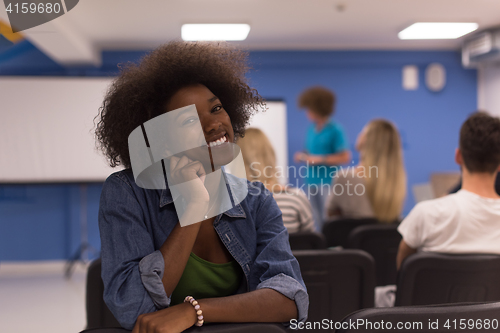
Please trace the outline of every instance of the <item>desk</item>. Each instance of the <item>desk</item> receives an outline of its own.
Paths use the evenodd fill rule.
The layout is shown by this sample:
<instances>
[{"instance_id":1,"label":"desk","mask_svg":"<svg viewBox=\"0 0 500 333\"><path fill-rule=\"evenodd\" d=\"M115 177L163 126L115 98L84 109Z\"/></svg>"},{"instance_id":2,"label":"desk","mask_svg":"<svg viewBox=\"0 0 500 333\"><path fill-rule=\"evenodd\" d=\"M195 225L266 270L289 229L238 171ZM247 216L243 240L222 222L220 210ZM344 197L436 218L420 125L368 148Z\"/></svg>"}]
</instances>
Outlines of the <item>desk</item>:
<instances>
[{"instance_id":1,"label":"desk","mask_svg":"<svg viewBox=\"0 0 500 333\"><path fill-rule=\"evenodd\" d=\"M285 333L286 331L283 325L271 323L245 323L237 324L231 323L229 324L209 324L198 327L194 326L183 332L186 333L253 333L257 332L260 333ZM120 328L97 328L95 329L91 329L85 330L79 333L130 333L130 331Z\"/></svg>"}]
</instances>

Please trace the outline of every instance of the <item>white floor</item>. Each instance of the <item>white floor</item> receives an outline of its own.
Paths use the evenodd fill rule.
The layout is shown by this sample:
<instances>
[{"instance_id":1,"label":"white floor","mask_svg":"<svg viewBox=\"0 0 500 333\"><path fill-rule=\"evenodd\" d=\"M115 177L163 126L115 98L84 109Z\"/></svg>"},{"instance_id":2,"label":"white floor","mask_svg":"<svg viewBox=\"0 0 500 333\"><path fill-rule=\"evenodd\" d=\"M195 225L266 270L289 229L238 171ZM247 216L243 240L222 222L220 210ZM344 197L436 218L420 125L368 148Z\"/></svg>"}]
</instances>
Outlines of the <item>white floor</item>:
<instances>
[{"instance_id":1,"label":"white floor","mask_svg":"<svg viewBox=\"0 0 500 333\"><path fill-rule=\"evenodd\" d=\"M0 262L0 333L77 333L84 329L86 324L85 311L85 291L86 267L83 263L77 265L70 279L64 278L64 262L60 261L53 262L24 262L20 263L8 262Z\"/></svg>"}]
</instances>

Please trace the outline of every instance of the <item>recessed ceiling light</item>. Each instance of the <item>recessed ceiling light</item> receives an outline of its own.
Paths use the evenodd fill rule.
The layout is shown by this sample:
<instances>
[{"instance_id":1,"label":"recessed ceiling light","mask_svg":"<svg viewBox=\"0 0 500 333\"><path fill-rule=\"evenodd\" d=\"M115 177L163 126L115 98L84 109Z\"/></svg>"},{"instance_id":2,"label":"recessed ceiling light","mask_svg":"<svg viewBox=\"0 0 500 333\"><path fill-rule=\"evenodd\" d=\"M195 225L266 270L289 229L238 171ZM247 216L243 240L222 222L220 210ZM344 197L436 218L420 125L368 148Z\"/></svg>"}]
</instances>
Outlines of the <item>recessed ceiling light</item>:
<instances>
[{"instance_id":1,"label":"recessed ceiling light","mask_svg":"<svg viewBox=\"0 0 500 333\"><path fill-rule=\"evenodd\" d=\"M399 39L456 39L476 30L478 27L478 23L476 23L441 22L417 22L398 33Z\"/></svg>"},{"instance_id":2,"label":"recessed ceiling light","mask_svg":"<svg viewBox=\"0 0 500 333\"><path fill-rule=\"evenodd\" d=\"M184 41L218 41L222 40L229 41L237 41L246 39L250 30L250 25L246 24L184 24L181 29L181 36Z\"/></svg>"}]
</instances>

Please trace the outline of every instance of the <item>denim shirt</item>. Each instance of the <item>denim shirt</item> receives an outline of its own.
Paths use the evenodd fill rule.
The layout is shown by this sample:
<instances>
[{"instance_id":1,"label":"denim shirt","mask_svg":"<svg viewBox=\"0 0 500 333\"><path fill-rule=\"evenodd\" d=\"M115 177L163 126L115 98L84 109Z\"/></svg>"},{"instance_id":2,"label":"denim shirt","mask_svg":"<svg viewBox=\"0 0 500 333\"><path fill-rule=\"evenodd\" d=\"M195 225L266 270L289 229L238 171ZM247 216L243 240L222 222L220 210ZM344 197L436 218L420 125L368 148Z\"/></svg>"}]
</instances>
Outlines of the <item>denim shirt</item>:
<instances>
[{"instance_id":1,"label":"denim shirt","mask_svg":"<svg viewBox=\"0 0 500 333\"><path fill-rule=\"evenodd\" d=\"M163 256L159 250L178 222L177 215L170 190L146 190L136 186L131 169L126 169L111 175L105 182L102 190L98 217L101 240L102 274L104 285L104 299L110 310L125 329L132 329L139 315L156 311L168 307L171 303L162 283L162 277L170 272L165 270ZM295 301L298 312L298 320L304 322L307 317L309 300L305 285L302 279L298 262L292 254L288 240L288 233L283 224L281 212L271 194L261 183L248 183L248 196L241 202L215 218L214 228L228 251L241 267L245 277L237 293L241 293L264 288L270 288ZM234 176L226 175L226 181Z\"/></svg>"}]
</instances>

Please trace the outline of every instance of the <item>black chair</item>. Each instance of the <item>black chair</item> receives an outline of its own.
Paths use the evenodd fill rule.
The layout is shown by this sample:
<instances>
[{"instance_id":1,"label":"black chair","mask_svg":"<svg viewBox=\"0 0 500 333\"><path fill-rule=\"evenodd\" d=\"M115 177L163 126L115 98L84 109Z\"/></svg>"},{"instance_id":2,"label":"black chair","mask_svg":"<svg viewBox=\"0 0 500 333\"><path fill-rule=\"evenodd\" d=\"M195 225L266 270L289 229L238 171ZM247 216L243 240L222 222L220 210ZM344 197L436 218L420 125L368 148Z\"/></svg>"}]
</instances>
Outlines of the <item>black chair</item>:
<instances>
[{"instance_id":1,"label":"black chair","mask_svg":"<svg viewBox=\"0 0 500 333\"><path fill-rule=\"evenodd\" d=\"M257 332L262 333L285 333L286 331L282 324L264 323L239 323L237 324L206 324L201 327L194 326L184 331L184 333L253 333ZM121 328L95 328L93 329L88 329L81 332L82 333L128 333L132 332Z\"/></svg>"},{"instance_id":2,"label":"black chair","mask_svg":"<svg viewBox=\"0 0 500 333\"><path fill-rule=\"evenodd\" d=\"M103 299L104 287L101 276L101 259L99 258L91 263L88 269L86 285L86 305L87 325L87 329L104 328L118 328L122 327L108 308ZM110 333L114 333L113 331L109 331Z\"/></svg>"},{"instance_id":3,"label":"black chair","mask_svg":"<svg viewBox=\"0 0 500 333\"><path fill-rule=\"evenodd\" d=\"M358 250L344 250L340 251L330 250L309 250L307 251L294 251L293 253L299 262L302 275L309 294L309 312L308 321L320 321L324 319L339 321L346 315L356 310L374 306L375 268L373 259L368 253ZM324 330L318 330L318 332L329 332Z\"/></svg>"},{"instance_id":4,"label":"black chair","mask_svg":"<svg viewBox=\"0 0 500 333\"><path fill-rule=\"evenodd\" d=\"M293 233L289 235L289 242L292 250L313 250L326 249L326 241L323 235L318 233L312 232L300 232L298 233Z\"/></svg>"},{"instance_id":5,"label":"black chair","mask_svg":"<svg viewBox=\"0 0 500 333\"><path fill-rule=\"evenodd\" d=\"M377 223L377 220L372 218L367 218L365 219L346 219L330 220L325 222L323 226L322 232L326 239L327 247L333 247L338 246L347 247L348 237L351 231L360 226L369 224L373 224Z\"/></svg>"},{"instance_id":6,"label":"black chair","mask_svg":"<svg viewBox=\"0 0 500 333\"><path fill-rule=\"evenodd\" d=\"M394 285L397 281L397 277L396 258L400 242L402 238L396 228L400 225L396 223L390 224L377 224L360 226L356 228L350 233L347 247L350 248L363 250L371 254L375 261L377 286Z\"/></svg>"},{"instance_id":7,"label":"black chair","mask_svg":"<svg viewBox=\"0 0 500 333\"><path fill-rule=\"evenodd\" d=\"M500 256L491 254L455 255L431 253L418 253L408 257L402 264L398 277L395 306L439 304L463 302L477 302L500 301Z\"/></svg>"},{"instance_id":8,"label":"black chair","mask_svg":"<svg viewBox=\"0 0 500 333\"><path fill-rule=\"evenodd\" d=\"M398 332L411 333L433 332L437 333L464 332L493 332L498 331L500 318L500 302L494 302L490 303L464 303L437 305L421 306L410 306L387 308L375 308L360 310L351 314L345 318L340 323L336 323L337 327L336 333L353 333L363 332L392 333ZM486 320L489 328L484 329ZM353 323L360 323L359 327Z\"/></svg>"}]
</instances>

